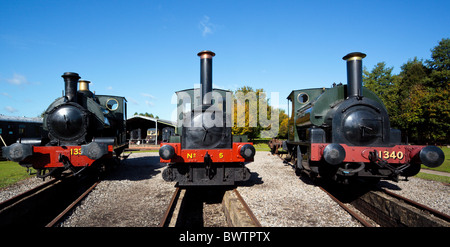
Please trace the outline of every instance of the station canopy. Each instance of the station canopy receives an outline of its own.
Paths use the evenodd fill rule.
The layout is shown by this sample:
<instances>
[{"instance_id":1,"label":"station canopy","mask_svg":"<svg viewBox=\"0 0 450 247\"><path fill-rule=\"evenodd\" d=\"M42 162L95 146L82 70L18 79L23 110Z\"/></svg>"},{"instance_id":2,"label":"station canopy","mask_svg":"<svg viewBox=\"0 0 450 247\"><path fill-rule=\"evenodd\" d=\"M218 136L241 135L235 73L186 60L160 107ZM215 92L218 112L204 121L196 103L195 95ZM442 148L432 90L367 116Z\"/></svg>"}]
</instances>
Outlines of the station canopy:
<instances>
[{"instance_id":1,"label":"station canopy","mask_svg":"<svg viewBox=\"0 0 450 247\"><path fill-rule=\"evenodd\" d=\"M162 131L165 127L170 127L175 128L176 124L176 123L169 120L158 119L150 117L138 115L135 115L127 119L127 130L128 134L133 131L140 129L140 131L141 139L145 139L147 134L147 130L149 129L153 129L153 128L158 130L158 139L161 139L161 135ZM157 143L155 140L155 144Z\"/></svg>"},{"instance_id":2,"label":"station canopy","mask_svg":"<svg viewBox=\"0 0 450 247\"><path fill-rule=\"evenodd\" d=\"M127 119L127 130L131 130L138 129L138 128L147 130L147 129L151 128L155 128L162 129L165 127L175 127L176 123L169 120L158 119L150 117L143 116L137 115L135 115Z\"/></svg>"}]
</instances>

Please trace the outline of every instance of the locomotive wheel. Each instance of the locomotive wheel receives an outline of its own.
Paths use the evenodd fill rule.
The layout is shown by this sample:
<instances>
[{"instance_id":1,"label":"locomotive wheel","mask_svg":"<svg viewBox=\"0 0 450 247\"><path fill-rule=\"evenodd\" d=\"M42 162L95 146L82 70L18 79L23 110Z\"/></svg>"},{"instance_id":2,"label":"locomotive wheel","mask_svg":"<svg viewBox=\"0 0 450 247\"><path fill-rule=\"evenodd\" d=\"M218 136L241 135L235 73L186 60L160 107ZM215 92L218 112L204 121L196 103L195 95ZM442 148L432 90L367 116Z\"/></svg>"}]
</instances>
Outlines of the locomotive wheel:
<instances>
[{"instance_id":1,"label":"locomotive wheel","mask_svg":"<svg viewBox=\"0 0 450 247\"><path fill-rule=\"evenodd\" d=\"M302 172L303 168L301 163L302 161L302 157L300 149L300 146L297 146L297 153L294 165L295 167L295 174L298 176L300 176Z\"/></svg>"},{"instance_id":2,"label":"locomotive wheel","mask_svg":"<svg viewBox=\"0 0 450 247\"><path fill-rule=\"evenodd\" d=\"M173 173L172 169L174 168L167 167L167 168L163 170L162 176L165 181L171 181L169 182L175 181L176 177L177 176Z\"/></svg>"},{"instance_id":3,"label":"locomotive wheel","mask_svg":"<svg viewBox=\"0 0 450 247\"><path fill-rule=\"evenodd\" d=\"M273 145L270 150L271 154L274 155L275 153L275 146Z\"/></svg>"}]
</instances>

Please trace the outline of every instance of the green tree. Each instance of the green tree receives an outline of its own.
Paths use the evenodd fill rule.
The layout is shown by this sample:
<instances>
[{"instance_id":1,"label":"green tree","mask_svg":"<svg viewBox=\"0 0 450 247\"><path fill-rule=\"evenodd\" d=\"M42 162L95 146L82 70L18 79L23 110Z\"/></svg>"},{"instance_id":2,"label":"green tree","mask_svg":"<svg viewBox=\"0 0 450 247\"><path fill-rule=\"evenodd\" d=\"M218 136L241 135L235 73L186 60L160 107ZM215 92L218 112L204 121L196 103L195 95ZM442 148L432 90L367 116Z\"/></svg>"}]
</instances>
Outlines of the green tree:
<instances>
[{"instance_id":1,"label":"green tree","mask_svg":"<svg viewBox=\"0 0 450 247\"><path fill-rule=\"evenodd\" d=\"M365 67L363 73L363 78L364 86L376 94L383 102L389 114L392 126L400 126L400 118L398 117L400 113L400 107L399 109L400 100L398 82L398 76L392 74L393 67L387 67L385 62L378 62L370 72Z\"/></svg>"},{"instance_id":2,"label":"green tree","mask_svg":"<svg viewBox=\"0 0 450 247\"><path fill-rule=\"evenodd\" d=\"M363 77L364 86L373 92L382 100L386 107L389 113L397 111L397 106L396 101L398 100L394 96L398 94L398 89L394 85L394 80L395 78L392 74L393 67L386 67L385 62L379 62L374 67L370 73L364 66Z\"/></svg>"},{"instance_id":3,"label":"green tree","mask_svg":"<svg viewBox=\"0 0 450 247\"><path fill-rule=\"evenodd\" d=\"M431 79L431 86L437 88L441 87L448 89L450 80L450 39L442 39L439 43L439 45L431 49L432 54L431 55L431 59L426 61L427 65L432 71L430 75Z\"/></svg>"},{"instance_id":4,"label":"green tree","mask_svg":"<svg viewBox=\"0 0 450 247\"><path fill-rule=\"evenodd\" d=\"M156 115L156 116L151 113L146 112L144 113L139 113L135 112L134 115L144 116L158 119L160 118Z\"/></svg>"},{"instance_id":5,"label":"green tree","mask_svg":"<svg viewBox=\"0 0 450 247\"><path fill-rule=\"evenodd\" d=\"M277 138L284 139L286 139L288 134L288 124L289 118L284 109L279 109L279 132Z\"/></svg>"},{"instance_id":6,"label":"green tree","mask_svg":"<svg viewBox=\"0 0 450 247\"><path fill-rule=\"evenodd\" d=\"M234 109L234 121L232 129L232 135L246 135L252 140L259 137L262 128L259 124L258 119L259 111L258 106L258 102L259 94L265 90L261 89L257 89L255 91L252 87L246 86L237 89L233 95L233 102L235 102ZM239 100L239 94L244 96L244 100ZM248 97L250 96L256 96L254 97Z\"/></svg>"},{"instance_id":7,"label":"green tree","mask_svg":"<svg viewBox=\"0 0 450 247\"><path fill-rule=\"evenodd\" d=\"M402 88L401 92L403 97L407 97L412 87L419 84L424 85L428 84L430 80L428 76L429 72L428 68L423 64L423 60L418 60L416 56L413 60L410 60L406 63L401 66L401 71L399 75L400 78L399 85Z\"/></svg>"},{"instance_id":8,"label":"green tree","mask_svg":"<svg viewBox=\"0 0 450 247\"><path fill-rule=\"evenodd\" d=\"M436 130L429 133L430 140L437 140L441 142L448 143L450 142L450 70L450 39L446 38L441 40L438 45L431 50L431 59L426 61L428 68L431 72L429 76L428 88L430 95L426 105L427 113L426 117L430 127Z\"/></svg>"},{"instance_id":9,"label":"green tree","mask_svg":"<svg viewBox=\"0 0 450 247\"><path fill-rule=\"evenodd\" d=\"M419 128L424 125L424 100L429 97L424 97L428 92L424 86L429 80L427 68L424 65L422 60L418 60L416 56L413 60L408 60L408 62L401 66L401 71L397 78L399 99L398 124L401 129L405 131L409 141L418 142L424 140L420 140L422 136L422 132L419 132Z\"/></svg>"},{"instance_id":10,"label":"green tree","mask_svg":"<svg viewBox=\"0 0 450 247\"><path fill-rule=\"evenodd\" d=\"M442 39L437 46L432 49L431 59L425 62L417 58L411 59L401 66L401 72L397 75L392 75L392 67L387 67L384 62L378 63L370 72L364 67L364 86L376 93L385 104L389 114L392 127L400 128L409 141L422 144L439 142L442 143L449 143L450 121L450 87L449 83L450 53L450 39Z\"/></svg>"},{"instance_id":11,"label":"green tree","mask_svg":"<svg viewBox=\"0 0 450 247\"><path fill-rule=\"evenodd\" d=\"M379 62L374 67L371 72L368 72L366 68L364 68L363 76L364 86L366 87L375 93L385 102L389 94L390 87L393 83L393 79L392 74L393 67L386 67L385 62Z\"/></svg>"},{"instance_id":12,"label":"green tree","mask_svg":"<svg viewBox=\"0 0 450 247\"><path fill-rule=\"evenodd\" d=\"M233 111L234 121L232 131L233 135L247 135L251 140L259 137L263 134L275 137L279 134L280 114L279 109L274 109L270 104L266 94L263 89L258 89L254 90L252 87L244 86L235 91L233 95L234 113ZM274 116L271 116L273 112Z\"/></svg>"}]
</instances>

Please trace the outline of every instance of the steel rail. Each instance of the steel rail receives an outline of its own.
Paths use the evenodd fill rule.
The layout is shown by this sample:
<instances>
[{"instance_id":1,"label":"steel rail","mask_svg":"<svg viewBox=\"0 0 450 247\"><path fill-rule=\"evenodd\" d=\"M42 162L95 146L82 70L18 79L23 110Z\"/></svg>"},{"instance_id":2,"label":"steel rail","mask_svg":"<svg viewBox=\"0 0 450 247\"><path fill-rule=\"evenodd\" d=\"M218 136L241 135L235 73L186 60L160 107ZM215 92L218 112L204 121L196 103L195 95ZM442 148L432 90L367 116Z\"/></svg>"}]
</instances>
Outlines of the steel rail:
<instances>
[{"instance_id":1,"label":"steel rail","mask_svg":"<svg viewBox=\"0 0 450 247\"><path fill-rule=\"evenodd\" d=\"M53 227L56 223L60 221L62 217L63 217L73 208L84 198L101 182L99 181L98 181L95 183L89 188L81 195L75 200L64 210L56 217L45 226L46 227Z\"/></svg>"},{"instance_id":2,"label":"steel rail","mask_svg":"<svg viewBox=\"0 0 450 247\"><path fill-rule=\"evenodd\" d=\"M351 209L334 196L321 186L317 186L323 191L333 200L342 208L347 212L354 218L364 226L367 227L375 227L375 226L364 219L353 210ZM294 167L294 165L284 159L279 155L277 155L282 161L293 167Z\"/></svg>"},{"instance_id":3,"label":"steel rail","mask_svg":"<svg viewBox=\"0 0 450 247\"><path fill-rule=\"evenodd\" d=\"M181 191L180 187L177 187L172 197L168 207L160 222L159 228L160 227L166 227L169 225L171 216L169 215L173 214L174 208L175 210L176 203L179 197Z\"/></svg>"},{"instance_id":4,"label":"steel rail","mask_svg":"<svg viewBox=\"0 0 450 247\"><path fill-rule=\"evenodd\" d=\"M61 180L57 179L53 179L49 181L41 184L33 188L15 196L11 198L0 203L0 211L10 206L27 197L34 194L43 189Z\"/></svg>"},{"instance_id":5,"label":"steel rail","mask_svg":"<svg viewBox=\"0 0 450 247\"><path fill-rule=\"evenodd\" d=\"M368 222L360 216L353 210L352 210L339 200L330 193L325 189L323 187L319 186L319 188L323 191L329 196L340 206L346 211L354 218L362 224L363 226L368 227L374 227L374 225Z\"/></svg>"},{"instance_id":6,"label":"steel rail","mask_svg":"<svg viewBox=\"0 0 450 247\"><path fill-rule=\"evenodd\" d=\"M84 187L91 186L93 182L83 181L86 177L81 178L70 174L60 179L54 179L40 185L32 189L14 197L0 204L0 225L8 226L23 225L25 224L31 226L46 226L56 215L66 208L68 203L73 202L73 197L79 197L79 194L86 191L80 191L80 186Z\"/></svg>"},{"instance_id":7,"label":"steel rail","mask_svg":"<svg viewBox=\"0 0 450 247\"><path fill-rule=\"evenodd\" d=\"M262 226L259 221L253 213L249 206L248 205L245 201L240 194L237 189L235 189L233 190L237 197L240 203L243 205L244 209L249 216L252 221L255 225L257 227L262 227Z\"/></svg>"},{"instance_id":8,"label":"steel rail","mask_svg":"<svg viewBox=\"0 0 450 247\"><path fill-rule=\"evenodd\" d=\"M26 191L20 194L16 195L9 199L2 202L0 202L0 211L16 203L21 200L38 192L47 187L63 180L67 178L69 178L73 176L73 174L62 174L62 178L54 178L33 188Z\"/></svg>"},{"instance_id":9,"label":"steel rail","mask_svg":"<svg viewBox=\"0 0 450 247\"><path fill-rule=\"evenodd\" d=\"M184 221L194 215L195 220L195 213L191 212L189 208L190 207L200 201L202 203L209 200L203 197L197 198L193 198L193 194L184 189L178 187L175 191L163 216L160 221L159 227L170 227L174 221L177 221L176 225L181 224L182 225ZM247 216L252 226L261 227L260 223L249 207L248 205L240 194L235 188L233 191L229 190L228 193L233 193L233 197L235 202L243 206L238 206L230 207L234 210L238 210L237 208L241 208L239 210L243 210ZM225 200L229 201L229 198L225 196L226 192L222 195L224 196L221 200L223 209L227 219L231 218L224 205ZM186 195L182 195L182 191L186 191ZM233 227L231 221L227 222L232 225L228 225Z\"/></svg>"}]
</instances>

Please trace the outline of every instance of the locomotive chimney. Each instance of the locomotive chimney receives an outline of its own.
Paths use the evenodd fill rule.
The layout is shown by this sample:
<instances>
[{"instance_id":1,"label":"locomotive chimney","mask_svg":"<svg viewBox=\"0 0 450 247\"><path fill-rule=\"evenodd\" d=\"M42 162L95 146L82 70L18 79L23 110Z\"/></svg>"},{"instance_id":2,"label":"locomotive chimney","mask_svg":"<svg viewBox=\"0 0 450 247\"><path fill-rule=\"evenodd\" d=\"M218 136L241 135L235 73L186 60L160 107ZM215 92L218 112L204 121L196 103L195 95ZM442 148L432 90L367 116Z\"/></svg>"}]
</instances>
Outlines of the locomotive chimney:
<instances>
[{"instance_id":1,"label":"locomotive chimney","mask_svg":"<svg viewBox=\"0 0 450 247\"><path fill-rule=\"evenodd\" d=\"M68 102L77 102L77 87L78 81L80 78L80 77L77 73L71 72L66 72L61 76L64 78L65 84L65 96Z\"/></svg>"},{"instance_id":2,"label":"locomotive chimney","mask_svg":"<svg viewBox=\"0 0 450 247\"><path fill-rule=\"evenodd\" d=\"M212 82L212 57L215 56L215 53L211 51L205 50L203 51L202 51L197 54L200 58L200 80L201 84L202 102L203 105L211 105Z\"/></svg>"},{"instance_id":3,"label":"locomotive chimney","mask_svg":"<svg viewBox=\"0 0 450 247\"><path fill-rule=\"evenodd\" d=\"M344 58L342 59L347 61L347 94L349 98L352 97L361 97L362 95L362 59L367 56L366 55L366 54L359 52L352 52L354 53L350 53L343 57Z\"/></svg>"}]
</instances>

